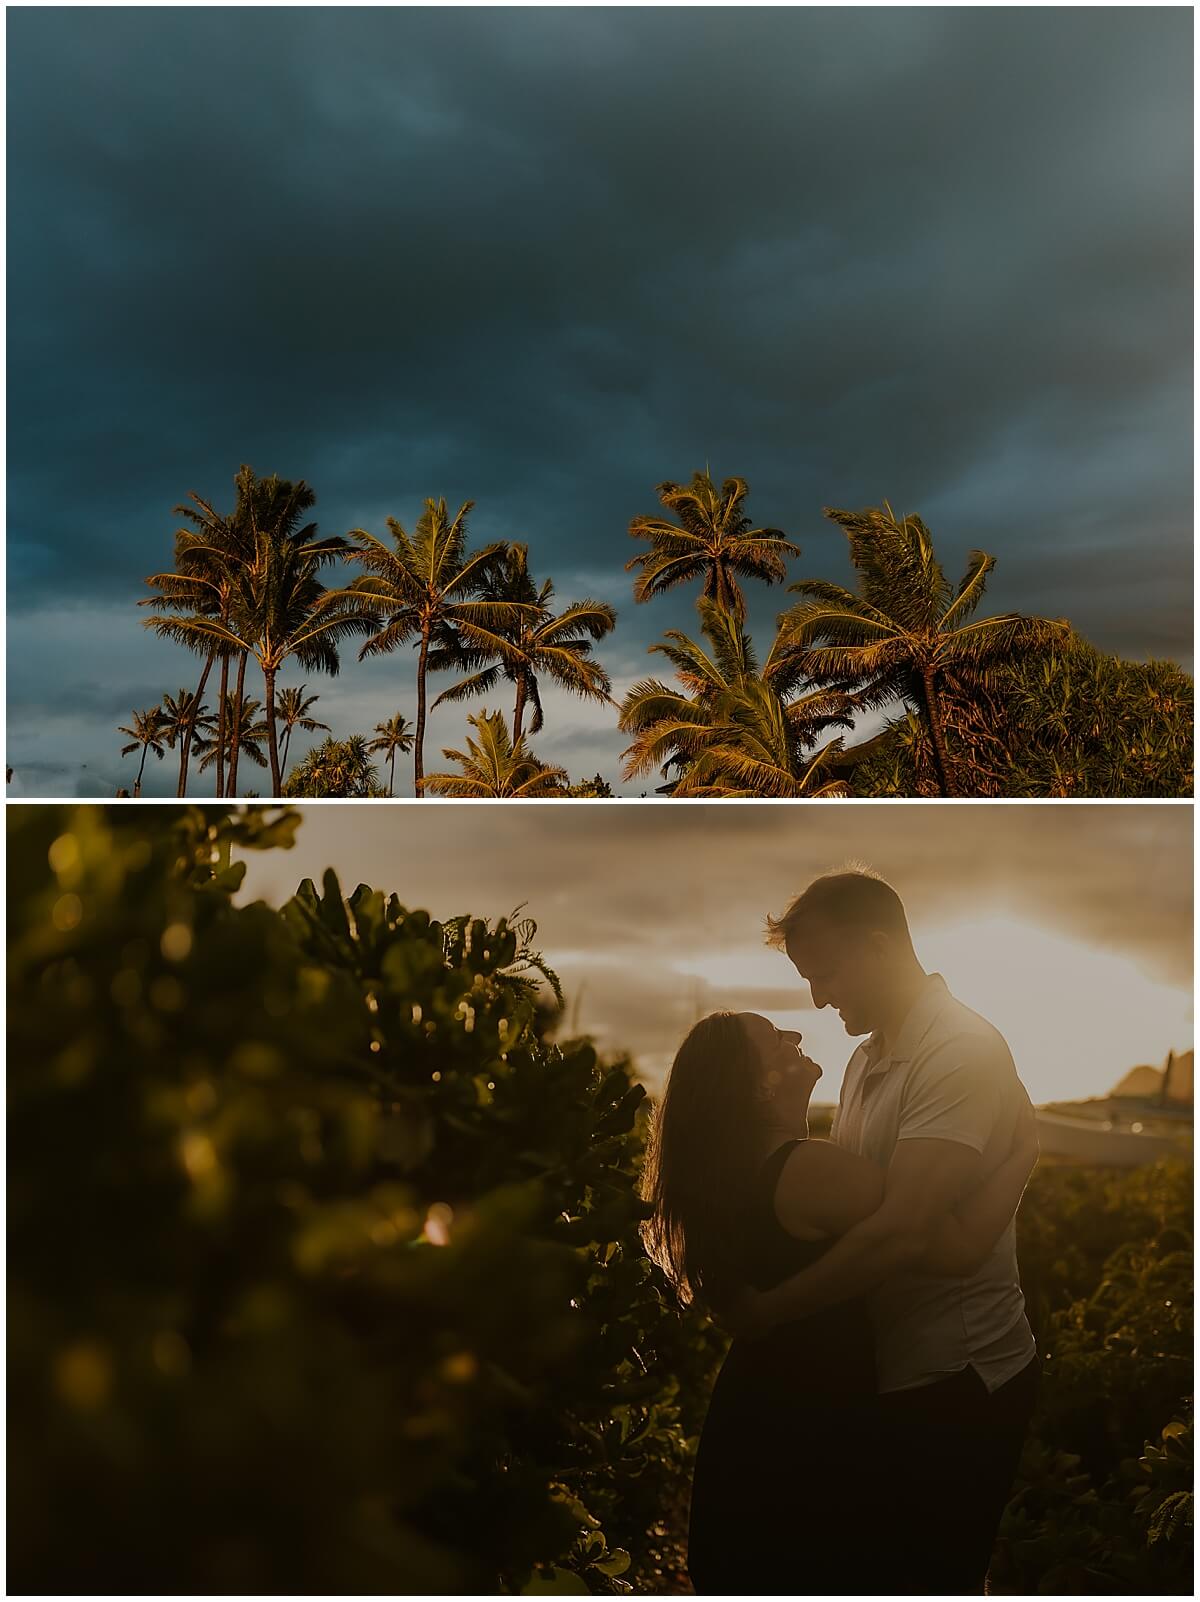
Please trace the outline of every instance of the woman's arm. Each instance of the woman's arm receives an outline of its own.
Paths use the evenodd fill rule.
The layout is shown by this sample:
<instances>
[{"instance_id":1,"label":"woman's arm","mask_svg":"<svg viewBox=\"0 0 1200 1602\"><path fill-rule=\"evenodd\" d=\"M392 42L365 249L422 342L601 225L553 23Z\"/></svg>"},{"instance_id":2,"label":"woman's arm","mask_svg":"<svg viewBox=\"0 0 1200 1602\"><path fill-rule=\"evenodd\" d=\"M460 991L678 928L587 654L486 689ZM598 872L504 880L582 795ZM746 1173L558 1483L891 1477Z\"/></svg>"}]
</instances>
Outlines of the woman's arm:
<instances>
[{"instance_id":1,"label":"woman's arm","mask_svg":"<svg viewBox=\"0 0 1200 1602\"><path fill-rule=\"evenodd\" d=\"M883 1198L884 1172L874 1163L826 1140L809 1138L796 1146L783 1166L773 1199L776 1216L783 1228L799 1240L841 1235L876 1210Z\"/></svg>"},{"instance_id":2,"label":"woman's arm","mask_svg":"<svg viewBox=\"0 0 1200 1602\"><path fill-rule=\"evenodd\" d=\"M923 1260L917 1265L920 1271L939 1277L967 1277L981 1267L1017 1210L1023 1192L1038 1159L1039 1151L1034 1112L1027 1099L1018 1117L1013 1146L1007 1158L937 1226Z\"/></svg>"}]
</instances>

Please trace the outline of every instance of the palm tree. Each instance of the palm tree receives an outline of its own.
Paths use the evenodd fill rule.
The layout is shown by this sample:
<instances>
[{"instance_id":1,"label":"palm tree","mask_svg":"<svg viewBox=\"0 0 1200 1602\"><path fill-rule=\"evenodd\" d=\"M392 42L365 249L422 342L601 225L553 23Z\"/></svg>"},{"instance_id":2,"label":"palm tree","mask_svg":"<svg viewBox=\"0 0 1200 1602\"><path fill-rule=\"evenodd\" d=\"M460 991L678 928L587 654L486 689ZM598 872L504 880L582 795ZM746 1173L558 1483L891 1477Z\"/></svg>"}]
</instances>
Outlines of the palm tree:
<instances>
[{"instance_id":1,"label":"palm tree","mask_svg":"<svg viewBox=\"0 0 1200 1602\"><path fill-rule=\"evenodd\" d=\"M343 592L326 590L317 576L321 567L349 551L348 542L339 536L318 538L315 524L301 526L301 515L315 503L315 495L303 481L293 484L274 477L254 483L247 497L247 547L233 562L215 557L232 584L227 618L196 615L180 618L152 618L148 623L165 636L187 642L207 638L256 658L263 675L273 797L280 795L281 779L275 720L275 679L284 662L294 656L303 668L336 674L340 666L337 645L345 636L375 632L381 620L366 606L350 611L340 605Z\"/></svg>"},{"instance_id":2,"label":"palm tree","mask_svg":"<svg viewBox=\"0 0 1200 1602\"><path fill-rule=\"evenodd\" d=\"M132 726L118 726L118 732L130 736L130 743L120 748L122 758L141 747L142 755L133 793L134 797L140 796L146 753L151 750L160 761L164 758L165 730L162 709L159 704L152 708L140 711L135 709L132 715Z\"/></svg>"},{"instance_id":3,"label":"palm tree","mask_svg":"<svg viewBox=\"0 0 1200 1602\"><path fill-rule=\"evenodd\" d=\"M176 532L175 571L152 575L144 581L158 593L139 602L139 606L162 605L195 617L210 617L228 625L237 599L236 576L254 564L263 534L295 532L299 514L314 505L315 495L302 483L295 487L275 476L260 480L247 464L235 476L235 510L229 515L219 514L207 500L191 492L192 506L180 505L174 510L193 526ZM157 617L146 620L146 626L205 655L205 666L197 693L201 695L214 658L220 655L221 667L216 773L218 795L237 795L240 744L225 738L224 719L231 705L237 713L243 698L248 652L217 644L202 634L175 629L174 620ZM229 669L233 657L237 660L236 688L232 702L227 696ZM229 757L228 777L224 768Z\"/></svg>"},{"instance_id":4,"label":"palm tree","mask_svg":"<svg viewBox=\"0 0 1200 1602\"><path fill-rule=\"evenodd\" d=\"M182 751L177 796L186 796L187 775L191 746L194 736L198 731L203 735L210 733L214 720L206 705L197 702L195 693L183 686L176 696L165 695L162 702L163 721L167 746L174 751L177 743ZM211 664L211 652L205 672Z\"/></svg>"},{"instance_id":5,"label":"palm tree","mask_svg":"<svg viewBox=\"0 0 1200 1602\"><path fill-rule=\"evenodd\" d=\"M411 537L394 517L386 519L394 549L361 528L350 535L361 542L351 557L368 570L337 595L337 603L371 621L370 636L361 647L360 658L387 653L412 640L418 642L417 716L413 750L415 793L419 799L424 793L423 751L427 712L427 679L431 643L447 653L468 650L491 652L507 661L512 650L503 631L512 628L524 609L507 602L483 599L480 594L503 557L505 547L500 541L471 554L467 547L466 518L474 503L465 502L451 519L444 499L429 499Z\"/></svg>"},{"instance_id":6,"label":"palm tree","mask_svg":"<svg viewBox=\"0 0 1200 1602\"><path fill-rule=\"evenodd\" d=\"M286 774L291 735L294 729L299 728L306 732L329 731L329 726L310 717L310 709L319 697L319 692L305 699L304 692L306 685L302 684L298 690L290 687L280 690L276 697L276 717L285 730L281 758L281 768Z\"/></svg>"},{"instance_id":7,"label":"palm tree","mask_svg":"<svg viewBox=\"0 0 1200 1602\"><path fill-rule=\"evenodd\" d=\"M515 741L511 738L503 713L489 714L485 711L468 718L468 723L477 730L478 739L467 737L467 753L444 747L443 755L461 766L461 774L437 773L429 775L426 782L434 794L458 798L533 798L564 793L567 775L563 768L544 764L534 757L523 736Z\"/></svg>"},{"instance_id":8,"label":"palm tree","mask_svg":"<svg viewBox=\"0 0 1200 1602\"><path fill-rule=\"evenodd\" d=\"M226 747L225 754L229 759L235 746L260 768L265 768L269 765L262 746L268 735L268 723L262 716L262 702L252 697L243 699L239 706L235 692L227 692L228 703L224 723ZM201 738L196 741L196 749L201 755L200 769L204 772L220 760L221 754L217 738Z\"/></svg>"},{"instance_id":9,"label":"palm tree","mask_svg":"<svg viewBox=\"0 0 1200 1602\"><path fill-rule=\"evenodd\" d=\"M369 754L370 750L365 735L353 734L347 740L337 741L330 734L321 745L311 749L288 777L284 792L288 798L321 797L356 798L382 796L383 792L377 782L377 773Z\"/></svg>"},{"instance_id":10,"label":"palm tree","mask_svg":"<svg viewBox=\"0 0 1200 1602\"><path fill-rule=\"evenodd\" d=\"M800 555L800 549L774 528L753 528L742 510L749 486L744 478L725 479L719 490L707 470L694 475L688 487L667 480L656 491L664 506L678 518L677 524L657 515L635 517L629 525L630 537L649 540L651 549L629 560L626 571L641 570L634 586L635 601L644 602L681 584L703 577L703 597L717 602L741 620L746 606L737 578L753 577L772 585L785 579L787 557Z\"/></svg>"},{"instance_id":11,"label":"palm tree","mask_svg":"<svg viewBox=\"0 0 1200 1602\"><path fill-rule=\"evenodd\" d=\"M511 627L500 630L509 645L506 651L435 646L430 655L429 669L468 667L478 670L436 698L434 705L493 692L501 674L516 687L512 739L521 738L526 704L534 708L529 732L539 733L544 725L538 677L541 673L569 691L586 699L610 701L611 680L598 663L589 659L593 644L614 629L617 615L609 604L592 600L574 601L557 617L551 608L555 585L549 578L538 587L528 570L528 546L512 543L481 591L482 599L523 608Z\"/></svg>"},{"instance_id":12,"label":"palm tree","mask_svg":"<svg viewBox=\"0 0 1200 1602\"><path fill-rule=\"evenodd\" d=\"M780 657L788 669L818 683L852 684L862 705L881 706L899 699L915 704L928 726L940 792L946 797L956 790L940 701L940 684L948 671L986 683L990 672L1019 655L1043 649L1064 635L1066 624L1012 613L972 621L996 558L979 551L970 552L966 571L956 588L949 583L935 558L931 535L918 516L897 519L886 501L882 507L856 512L825 509L847 534L851 561L860 576L858 593L825 581L803 581L789 587L804 598L780 619Z\"/></svg>"},{"instance_id":13,"label":"palm tree","mask_svg":"<svg viewBox=\"0 0 1200 1602\"><path fill-rule=\"evenodd\" d=\"M396 754L408 754L413 748L412 724L402 713L397 712L390 719L375 726L376 739L368 744L367 750L382 752L389 765L389 777L388 796L394 795L394 772Z\"/></svg>"},{"instance_id":14,"label":"palm tree","mask_svg":"<svg viewBox=\"0 0 1200 1602\"><path fill-rule=\"evenodd\" d=\"M760 675L752 643L736 617L712 600L701 599L697 605L707 646L674 629L650 651L665 655L675 668L682 690L652 679L633 685L620 707L619 726L634 739L623 755L625 778L636 778L660 767L664 777L677 774L669 787L671 794L743 794L780 795L826 793L813 788L839 742L825 748L816 767L806 753L827 731L850 728L857 703L840 687L801 689L779 672L773 651Z\"/></svg>"},{"instance_id":15,"label":"palm tree","mask_svg":"<svg viewBox=\"0 0 1200 1602\"><path fill-rule=\"evenodd\" d=\"M814 753L807 750L814 724L849 726L849 719L829 715L830 698L821 691L804 700L786 705L765 680L749 678L737 685L723 700L724 725L685 770L670 792L677 797L763 797L784 798L844 796L849 793L849 783L829 770L844 748L840 736L829 741Z\"/></svg>"},{"instance_id":16,"label":"palm tree","mask_svg":"<svg viewBox=\"0 0 1200 1602\"><path fill-rule=\"evenodd\" d=\"M227 624L232 595L232 571L245 554L246 502L255 480L250 468L243 466L235 477L236 509L230 516L218 513L210 501L190 491L191 506L181 504L173 510L192 526L175 532L175 569L147 576L145 583L156 593L139 601L139 606L158 606L194 617L211 617ZM173 626L177 620L153 617L144 625L202 655L204 664L196 691L196 705L200 705L213 663L219 656L221 664L218 703L222 726L218 731L217 796L226 795L224 756L226 749L223 721L226 711L230 652L214 639L193 634L182 635ZM184 731L179 796L185 795L187 771L194 729ZM244 677L245 657L240 657L238 673L239 690Z\"/></svg>"}]
</instances>

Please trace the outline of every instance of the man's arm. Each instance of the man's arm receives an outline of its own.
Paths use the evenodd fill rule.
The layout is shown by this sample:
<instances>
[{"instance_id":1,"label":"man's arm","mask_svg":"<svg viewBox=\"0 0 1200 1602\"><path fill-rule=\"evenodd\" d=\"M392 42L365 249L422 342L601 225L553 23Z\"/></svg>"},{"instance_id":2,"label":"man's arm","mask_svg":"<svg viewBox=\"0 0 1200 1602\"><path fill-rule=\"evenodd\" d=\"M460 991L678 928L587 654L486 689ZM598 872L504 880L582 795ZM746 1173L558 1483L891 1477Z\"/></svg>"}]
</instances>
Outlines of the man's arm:
<instances>
[{"instance_id":1,"label":"man's arm","mask_svg":"<svg viewBox=\"0 0 1200 1602\"><path fill-rule=\"evenodd\" d=\"M897 1141L885 1179L884 1199L877 1211L850 1230L818 1263L761 1297L744 1298L732 1318L747 1334L860 1295L899 1274L918 1270L932 1243L936 1227L956 1209L964 1194L995 1168L1011 1141L1002 1126L1001 1084L1013 1065L997 1055L997 1041L986 1035L962 1034L944 1041L913 1067L905 1087Z\"/></svg>"},{"instance_id":2,"label":"man's arm","mask_svg":"<svg viewBox=\"0 0 1200 1602\"><path fill-rule=\"evenodd\" d=\"M887 1171L883 1201L876 1211L849 1230L817 1263L758 1298L756 1322L769 1326L803 1317L863 1294L897 1274L918 1268L930 1247L938 1224L957 1206L964 1191L980 1181L983 1157L971 1147L947 1140L912 1138L899 1142Z\"/></svg>"},{"instance_id":3,"label":"man's arm","mask_svg":"<svg viewBox=\"0 0 1200 1602\"><path fill-rule=\"evenodd\" d=\"M979 1270L1017 1211L1029 1178L1038 1161L1039 1147L1034 1110L1026 1097L1018 1118L1012 1149L1006 1159L948 1216L937 1225L930 1247L920 1267L922 1272L936 1276L963 1277Z\"/></svg>"}]
</instances>

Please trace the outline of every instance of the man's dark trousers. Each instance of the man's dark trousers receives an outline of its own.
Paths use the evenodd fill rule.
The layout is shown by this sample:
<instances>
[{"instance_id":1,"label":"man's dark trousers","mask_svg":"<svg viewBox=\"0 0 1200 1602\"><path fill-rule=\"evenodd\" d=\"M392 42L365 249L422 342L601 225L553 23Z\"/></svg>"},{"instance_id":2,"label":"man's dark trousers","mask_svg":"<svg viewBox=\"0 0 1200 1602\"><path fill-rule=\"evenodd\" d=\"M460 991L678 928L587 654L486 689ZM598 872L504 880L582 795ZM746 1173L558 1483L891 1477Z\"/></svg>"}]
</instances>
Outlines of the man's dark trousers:
<instances>
[{"instance_id":1,"label":"man's dark trousers","mask_svg":"<svg viewBox=\"0 0 1200 1602\"><path fill-rule=\"evenodd\" d=\"M887 1520L892 1557L886 1566L894 1578L893 1594L981 1594L998 1526L1012 1488L1037 1393L1041 1362L1035 1355L1026 1368L991 1393L971 1366L925 1387L883 1395L888 1464L886 1498L892 1516Z\"/></svg>"}]
</instances>

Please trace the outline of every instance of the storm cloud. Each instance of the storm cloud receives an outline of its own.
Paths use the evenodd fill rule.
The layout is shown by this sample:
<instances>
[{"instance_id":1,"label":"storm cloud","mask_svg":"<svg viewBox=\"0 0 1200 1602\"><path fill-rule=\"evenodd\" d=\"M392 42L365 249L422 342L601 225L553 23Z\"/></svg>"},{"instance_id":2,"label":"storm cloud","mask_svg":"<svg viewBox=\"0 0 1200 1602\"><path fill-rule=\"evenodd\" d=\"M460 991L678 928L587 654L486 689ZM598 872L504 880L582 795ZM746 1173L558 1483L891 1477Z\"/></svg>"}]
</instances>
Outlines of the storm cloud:
<instances>
[{"instance_id":1,"label":"storm cloud","mask_svg":"<svg viewBox=\"0 0 1200 1602\"><path fill-rule=\"evenodd\" d=\"M474 500L477 537L523 539L564 600L591 594L621 608L619 631L600 651L621 688L647 671L646 647L667 626L692 626L689 595L635 608L625 572L630 517L655 508L654 484L704 467L749 478L754 520L783 527L803 548L794 574L846 579L845 544L819 508L891 503L924 515L951 570L977 545L998 554L990 604L1064 616L1109 650L1191 660L1191 14L1181 9L43 9L9 13L9 759L33 794L32 762L63 769L57 788L85 793L120 770L108 708L135 688L139 706L195 676L190 658L143 635L134 605L143 575L169 563L174 504L193 488L225 504L239 462L311 482L326 533L416 519L424 495ZM320 686L326 721L366 728L411 699L412 664L398 659ZM616 779L620 733L555 702L545 756ZM758 589L750 616L764 644L782 594ZM461 735L460 707L434 725L430 752Z\"/></svg>"}]
</instances>

